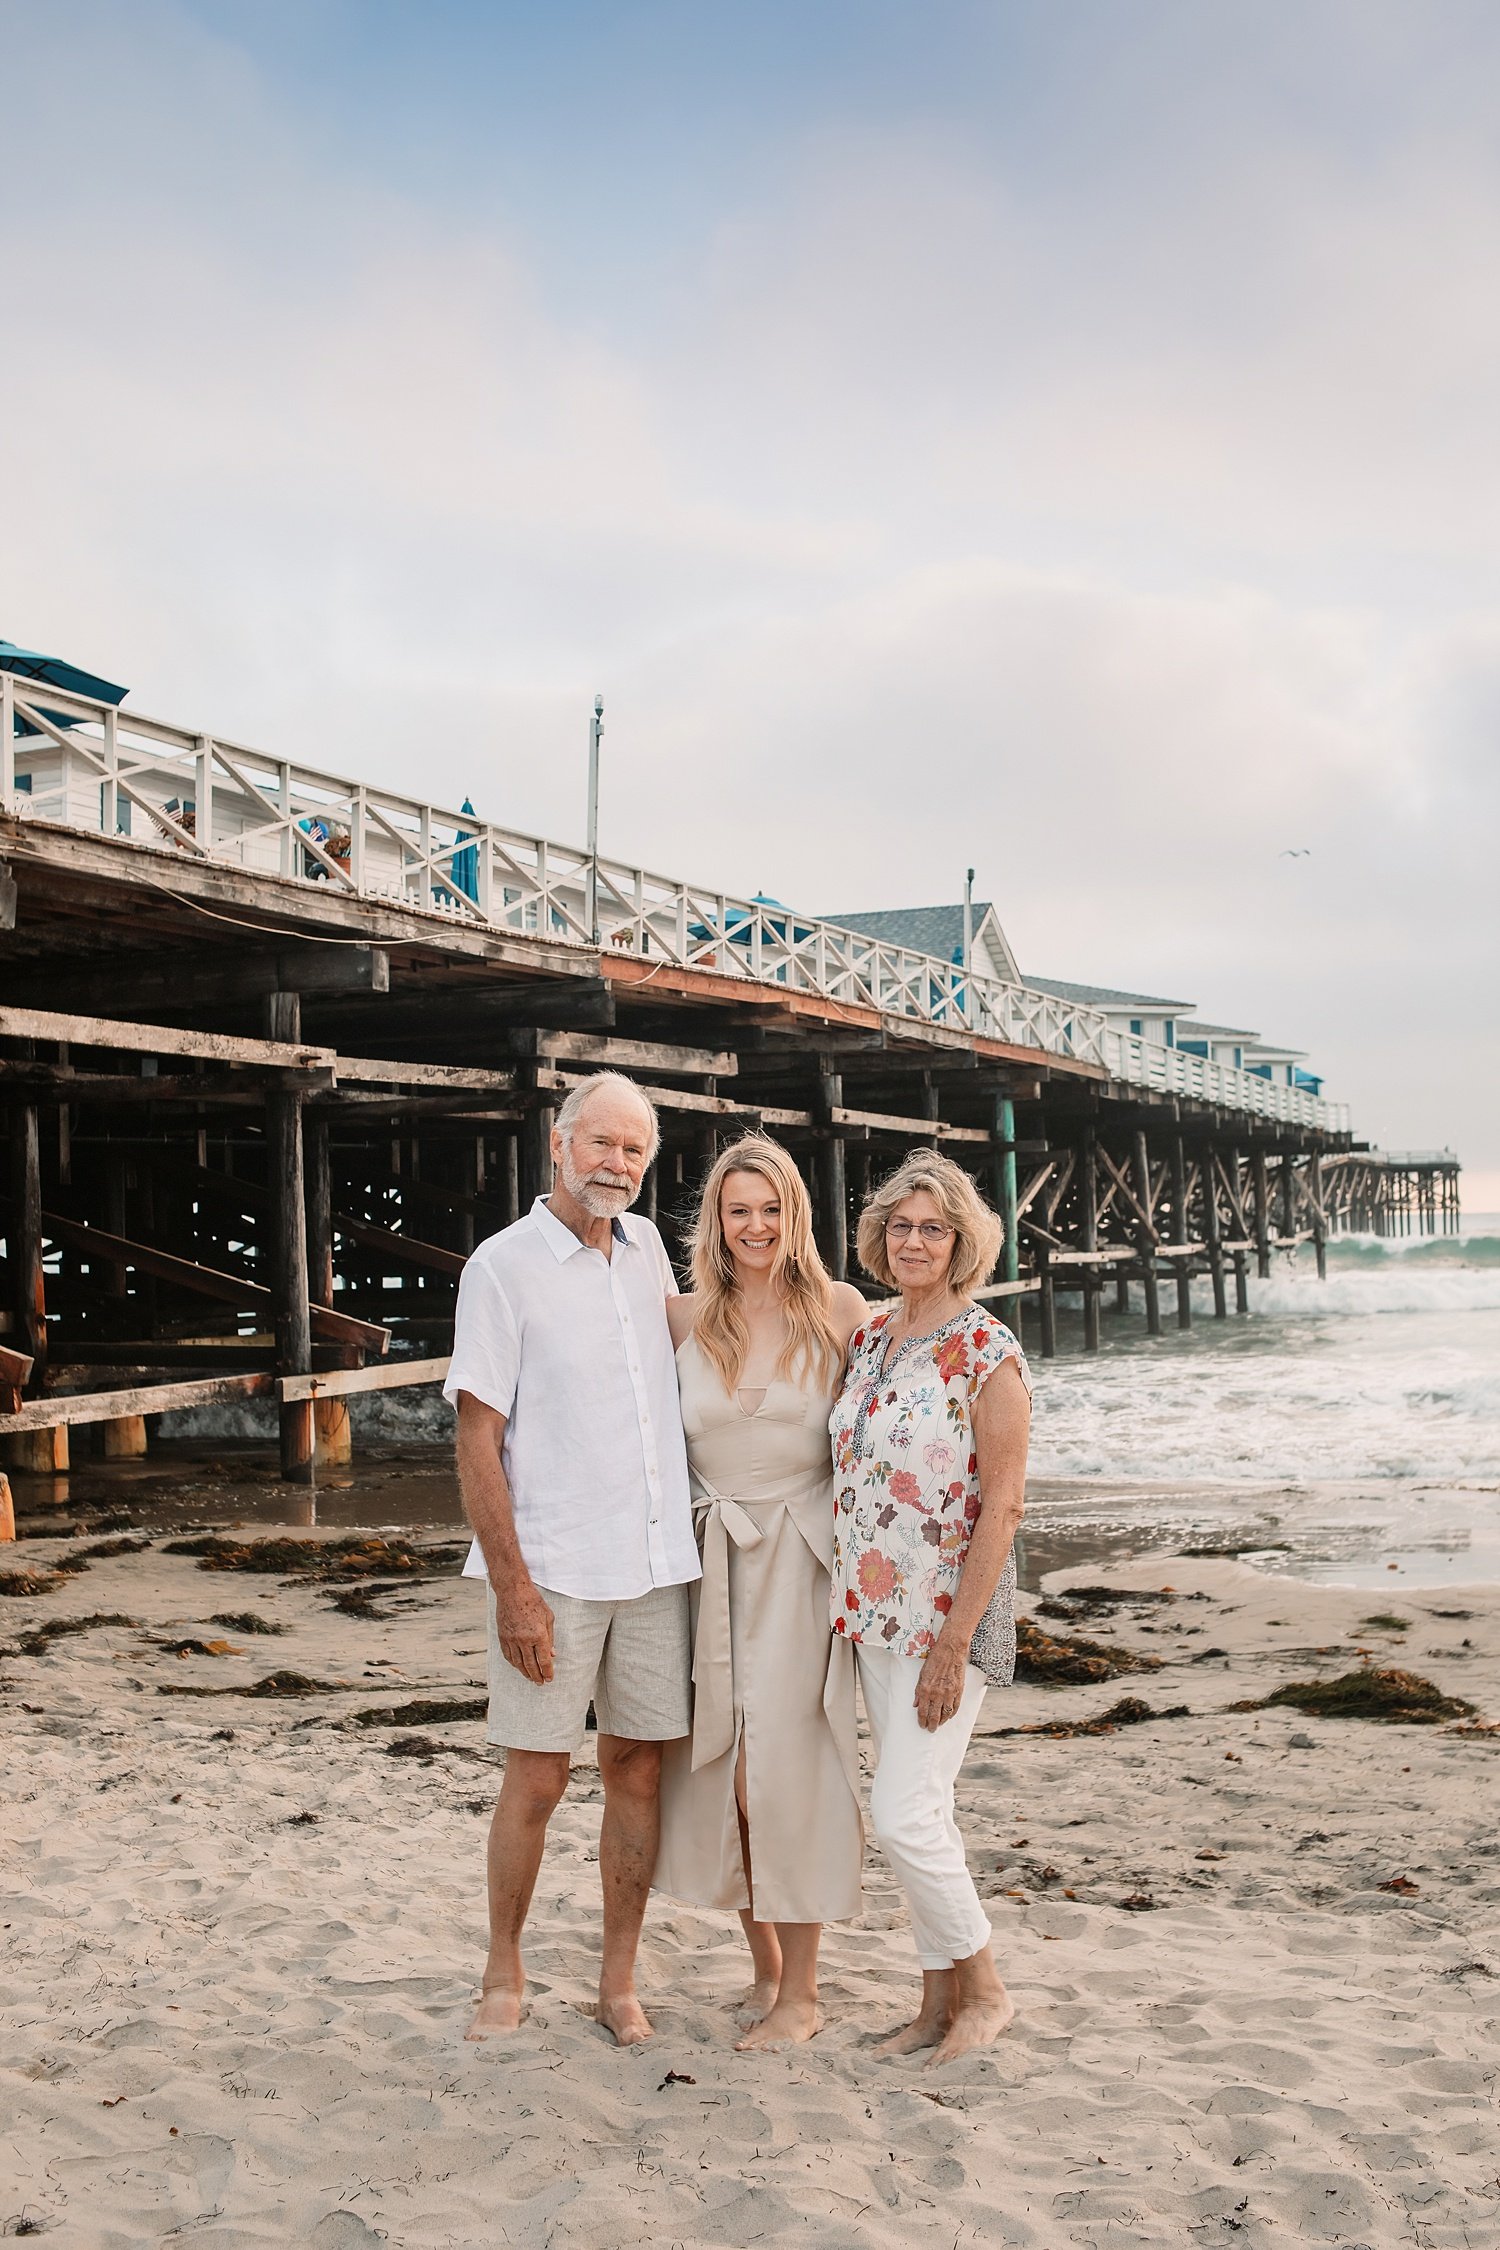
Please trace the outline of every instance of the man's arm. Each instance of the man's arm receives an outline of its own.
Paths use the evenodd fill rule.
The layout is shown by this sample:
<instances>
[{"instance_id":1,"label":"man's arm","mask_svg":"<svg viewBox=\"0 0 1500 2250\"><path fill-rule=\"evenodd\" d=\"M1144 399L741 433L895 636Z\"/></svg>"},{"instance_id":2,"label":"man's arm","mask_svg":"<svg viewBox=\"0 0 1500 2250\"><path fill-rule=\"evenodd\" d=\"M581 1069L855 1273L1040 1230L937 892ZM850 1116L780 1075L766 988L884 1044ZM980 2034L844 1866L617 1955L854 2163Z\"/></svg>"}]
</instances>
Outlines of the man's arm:
<instances>
[{"instance_id":1,"label":"man's arm","mask_svg":"<svg viewBox=\"0 0 1500 2250\"><path fill-rule=\"evenodd\" d=\"M553 1614L535 1586L521 1553L515 1527L513 1505L503 1465L502 1448L507 1419L466 1390L458 1396L457 1462L465 1511L480 1546L496 1604L497 1629L504 1660L539 1685L553 1679Z\"/></svg>"}]
</instances>

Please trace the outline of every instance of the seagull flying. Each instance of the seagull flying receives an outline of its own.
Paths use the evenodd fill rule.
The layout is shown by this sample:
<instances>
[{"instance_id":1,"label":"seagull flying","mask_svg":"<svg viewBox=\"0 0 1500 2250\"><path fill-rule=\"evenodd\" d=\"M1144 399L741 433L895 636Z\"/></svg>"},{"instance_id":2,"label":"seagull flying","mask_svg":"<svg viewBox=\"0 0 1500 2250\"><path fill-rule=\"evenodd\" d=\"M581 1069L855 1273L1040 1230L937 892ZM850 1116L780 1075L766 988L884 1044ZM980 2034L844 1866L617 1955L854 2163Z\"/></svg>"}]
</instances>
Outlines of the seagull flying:
<instances>
[{"instance_id":1,"label":"seagull flying","mask_svg":"<svg viewBox=\"0 0 1500 2250\"><path fill-rule=\"evenodd\" d=\"M1303 847L1299 848L1285 848L1277 856L1290 856L1294 857L1311 856L1311 848Z\"/></svg>"}]
</instances>

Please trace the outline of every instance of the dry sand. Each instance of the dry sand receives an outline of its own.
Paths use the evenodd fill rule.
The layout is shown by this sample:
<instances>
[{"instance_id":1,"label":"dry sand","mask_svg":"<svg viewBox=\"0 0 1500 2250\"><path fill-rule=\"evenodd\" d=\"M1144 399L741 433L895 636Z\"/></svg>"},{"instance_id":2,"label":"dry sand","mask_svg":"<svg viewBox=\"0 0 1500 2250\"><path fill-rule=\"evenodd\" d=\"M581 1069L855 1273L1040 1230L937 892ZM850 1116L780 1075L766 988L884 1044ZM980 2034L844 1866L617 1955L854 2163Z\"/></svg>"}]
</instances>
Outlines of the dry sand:
<instances>
[{"instance_id":1,"label":"dry sand","mask_svg":"<svg viewBox=\"0 0 1500 2250\"><path fill-rule=\"evenodd\" d=\"M785 2057L736 2056L728 2007L744 1978L733 1921L655 1900L643 1950L643 1986L660 2034L650 2049L620 2054L587 2016L595 1956L597 1779L586 1754L557 1821L533 1916L533 2017L513 2039L478 2049L461 2041L483 1945L482 1844L498 1773L475 1720L417 1730L447 1746L431 1761L388 1754L411 1730L350 1725L354 1713L426 1695L477 1694L483 1675L480 1590L446 1575L383 1598L384 1622L337 1613L316 1587L206 1571L158 1551L103 1560L42 1597L0 1601L0 1646L57 1617L116 1611L139 1623L98 1628L0 1663L7 1754L0 1908L0 2234L26 2219L64 2245L511 2244L1126 2245L1331 2243L1492 2250L1500 2243L1500 1737L1225 1709L1284 1680L1346 1670L1360 1646L1500 1713L1500 1591L1347 1593L1268 1579L1232 1562L1154 1559L1055 1579L1177 1592L1081 1629L1170 1659L1161 1673L1092 1686L992 1692L960 1786L960 1813L1020 2014L995 2051L936 2073L873 2059L867 2043L909 2007L917 1985L897 1894L872 1859L864 1924L827 1934L824 2035ZM1001 1728L1097 1713L1127 1692L1195 1714L1091 1738L1001 1737ZM282 1668L332 1685L308 1700L162 1695L161 1687L244 1687ZM267 1639L208 1624L212 1612L251 1609L288 1629ZM68 1542L31 1540L0 1555L0 1571L67 1554ZM225 1637L230 1654L175 1657L160 1642ZM1411 1622L1406 1635L1358 1624L1382 1609Z\"/></svg>"}]
</instances>

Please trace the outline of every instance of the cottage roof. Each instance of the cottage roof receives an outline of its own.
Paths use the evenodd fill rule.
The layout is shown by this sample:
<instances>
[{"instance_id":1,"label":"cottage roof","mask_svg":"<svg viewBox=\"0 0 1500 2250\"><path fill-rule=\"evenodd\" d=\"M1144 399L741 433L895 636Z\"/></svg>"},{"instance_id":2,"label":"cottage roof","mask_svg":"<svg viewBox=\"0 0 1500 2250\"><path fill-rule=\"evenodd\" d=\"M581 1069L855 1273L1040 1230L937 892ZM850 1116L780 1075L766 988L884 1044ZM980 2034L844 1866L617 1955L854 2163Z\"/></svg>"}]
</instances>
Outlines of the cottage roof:
<instances>
[{"instance_id":1,"label":"cottage roof","mask_svg":"<svg viewBox=\"0 0 1500 2250\"><path fill-rule=\"evenodd\" d=\"M1257 1042L1260 1037L1260 1033L1246 1029L1215 1024L1184 1018L1177 1021L1175 1029L1179 1040L1184 1036L1221 1039L1228 1038L1246 1042Z\"/></svg>"},{"instance_id":2,"label":"cottage roof","mask_svg":"<svg viewBox=\"0 0 1500 2250\"><path fill-rule=\"evenodd\" d=\"M964 906L961 902L904 909L863 910L825 915L826 921L947 962L963 960ZM983 936L992 957L1019 979L1012 952L992 901L974 899L972 906L974 939Z\"/></svg>"},{"instance_id":3,"label":"cottage roof","mask_svg":"<svg viewBox=\"0 0 1500 2250\"><path fill-rule=\"evenodd\" d=\"M1057 998L1088 1006L1118 1009L1128 1008L1136 1012L1183 1016L1194 1004L1089 984L1046 978L1028 973L1025 978L1026 987Z\"/></svg>"}]
</instances>

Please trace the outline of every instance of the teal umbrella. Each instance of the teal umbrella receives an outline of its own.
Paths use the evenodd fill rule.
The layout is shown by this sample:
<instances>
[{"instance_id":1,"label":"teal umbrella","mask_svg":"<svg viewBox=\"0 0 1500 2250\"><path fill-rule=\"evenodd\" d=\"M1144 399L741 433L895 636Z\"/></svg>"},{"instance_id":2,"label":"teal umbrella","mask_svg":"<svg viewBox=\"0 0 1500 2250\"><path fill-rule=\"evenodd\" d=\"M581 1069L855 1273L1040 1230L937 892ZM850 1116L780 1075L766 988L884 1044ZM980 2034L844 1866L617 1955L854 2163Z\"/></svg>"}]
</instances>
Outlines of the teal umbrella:
<instances>
[{"instance_id":1,"label":"teal umbrella","mask_svg":"<svg viewBox=\"0 0 1500 2250\"><path fill-rule=\"evenodd\" d=\"M47 684L117 706L130 691L63 661L0 639L0 671L10 672L20 679ZM70 726L78 722L67 714L49 711L45 714L55 726ZM17 716L15 731L18 736L34 734L39 730Z\"/></svg>"}]
</instances>

